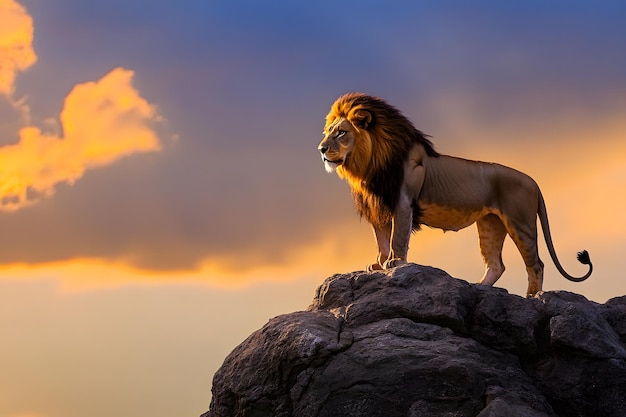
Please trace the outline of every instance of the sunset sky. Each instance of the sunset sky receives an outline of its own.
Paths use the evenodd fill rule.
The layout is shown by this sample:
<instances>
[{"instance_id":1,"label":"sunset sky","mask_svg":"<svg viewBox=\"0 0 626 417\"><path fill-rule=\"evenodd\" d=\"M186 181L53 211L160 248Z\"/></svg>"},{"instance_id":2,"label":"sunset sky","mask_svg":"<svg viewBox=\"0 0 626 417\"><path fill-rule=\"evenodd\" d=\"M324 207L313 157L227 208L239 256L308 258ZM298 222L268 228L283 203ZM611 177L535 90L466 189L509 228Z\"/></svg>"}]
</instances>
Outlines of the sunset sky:
<instances>
[{"instance_id":1,"label":"sunset sky","mask_svg":"<svg viewBox=\"0 0 626 417\"><path fill-rule=\"evenodd\" d=\"M541 238L540 253L546 265L544 290L571 290L599 302L626 294L626 67L626 3L618 1L419 1L297 1L51 0L0 0L0 359L0 417L144 417L196 416L208 409L212 376L231 349L273 316L307 308L318 284L333 273L359 270L376 258L376 248L368 225L355 214L346 183L325 171L317 151L326 112L340 94L358 90L387 99L430 136L440 153L501 163L528 173L539 183L547 204L555 246L563 266L574 276L587 270L575 260L576 251L589 249L595 270L588 282L571 284L556 272ZM408 260L444 269L452 275L475 283L483 272L475 226L456 233L426 229L413 236ZM523 296L527 283L523 262L509 239L504 254L507 271L496 285Z\"/></svg>"}]
</instances>

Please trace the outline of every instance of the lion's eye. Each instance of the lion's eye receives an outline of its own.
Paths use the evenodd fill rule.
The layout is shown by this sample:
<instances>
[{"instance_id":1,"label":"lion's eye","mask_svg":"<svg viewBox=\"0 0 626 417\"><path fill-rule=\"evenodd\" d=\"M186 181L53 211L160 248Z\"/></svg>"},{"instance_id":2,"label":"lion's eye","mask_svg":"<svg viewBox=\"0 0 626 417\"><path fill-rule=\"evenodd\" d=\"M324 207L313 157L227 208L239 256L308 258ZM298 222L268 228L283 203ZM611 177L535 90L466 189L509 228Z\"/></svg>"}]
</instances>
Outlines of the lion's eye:
<instances>
[{"instance_id":1,"label":"lion's eye","mask_svg":"<svg viewBox=\"0 0 626 417\"><path fill-rule=\"evenodd\" d=\"M337 138L339 138L345 135L346 133L346 131L342 130L338 130L337 134L336 135Z\"/></svg>"}]
</instances>

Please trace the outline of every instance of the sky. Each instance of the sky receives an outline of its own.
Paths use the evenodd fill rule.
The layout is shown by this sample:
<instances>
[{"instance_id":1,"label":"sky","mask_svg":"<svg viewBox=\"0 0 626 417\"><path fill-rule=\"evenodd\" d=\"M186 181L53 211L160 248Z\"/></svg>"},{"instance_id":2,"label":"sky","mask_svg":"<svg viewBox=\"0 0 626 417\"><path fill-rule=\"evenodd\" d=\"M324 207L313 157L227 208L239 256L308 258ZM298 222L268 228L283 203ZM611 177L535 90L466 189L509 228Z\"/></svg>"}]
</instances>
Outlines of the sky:
<instances>
[{"instance_id":1,"label":"sky","mask_svg":"<svg viewBox=\"0 0 626 417\"><path fill-rule=\"evenodd\" d=\"M546 265L544 289L574 291L598 302L626 294L625 266L626 139L626 4L619 1L418 1L319 1L159 0L0 0L0 333L0 417L121 417L198 415L208 409L212 376L232 349L275 315L306 309L317 286L334 273L359 270L374 260L377 251L369 226L355 214L347 185L324 170L317 148L331 102L346 92L361 91L387 99L430 136L438 152L472 159L497 162L528 173L539 183L547 204L554 243L563 266L575 276L587 270L575 260L575 252L587 248L594 263L594 275L583 283L569 283L557 273L541 240L540 253ZM453 276L475 283L484 272L474 226L455 233L426 229L412 236L409 261L444 269ZM495 285L524 296L527 282L524 266L511 240L505 242L506 273Z\"/></svg>"}]
</instances>

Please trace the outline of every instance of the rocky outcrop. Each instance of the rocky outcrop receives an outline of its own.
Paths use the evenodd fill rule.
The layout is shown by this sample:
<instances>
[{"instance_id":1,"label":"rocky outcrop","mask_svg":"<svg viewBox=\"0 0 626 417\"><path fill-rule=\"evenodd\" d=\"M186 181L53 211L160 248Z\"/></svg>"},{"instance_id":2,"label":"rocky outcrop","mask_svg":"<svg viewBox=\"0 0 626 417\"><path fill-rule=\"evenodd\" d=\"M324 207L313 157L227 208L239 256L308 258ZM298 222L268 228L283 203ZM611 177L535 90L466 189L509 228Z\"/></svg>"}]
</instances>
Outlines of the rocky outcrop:
<instances>
[{"instance_id":1,"label":"rocky outcrop","mask_svg":"<svg viewBox=\"0 0 626 417\"><path fill-rule=\"evenodd\" d=\"M502 289L475 285L451 277L442 270L410 264L385 272L342 274L328 278L319 288L309 310L276 317L250 336L229 355L214 377L210 409L202 417L427 417L516 417L579 416L625 417L626 410L626 297L615 298L604 304L594 303L577 294L565 292L547 292L530 300L515 296Z\"/></svg>"}]
</instances>

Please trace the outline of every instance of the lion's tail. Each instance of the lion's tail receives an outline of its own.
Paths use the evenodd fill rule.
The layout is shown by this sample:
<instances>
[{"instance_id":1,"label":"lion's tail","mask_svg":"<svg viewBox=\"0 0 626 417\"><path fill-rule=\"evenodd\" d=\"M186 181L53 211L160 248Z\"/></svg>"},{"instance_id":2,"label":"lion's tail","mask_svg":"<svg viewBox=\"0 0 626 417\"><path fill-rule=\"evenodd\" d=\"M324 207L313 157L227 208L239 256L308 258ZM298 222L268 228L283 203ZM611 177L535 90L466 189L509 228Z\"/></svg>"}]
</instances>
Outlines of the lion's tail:
<instances>
[{"instance_id":1,"label":"lion's tail","mask_svg":"<svg viewBox=\"0 0 626 417\"><path fill-rule=\"evenodd\" d=\"M574 282L580 282L586 280L592 273L593 269L593 265L590 259L589 254L586 250L581 251L577 253L577 257L578 261L589 266L589 270L584 276L578 277L574 277L568 274L561 265L557 257L552 241L545 202L540 191L539 194L539 199L538 214L548 250L553 261L558 271L567 279Z\"/></svg>"}]
</instances>

